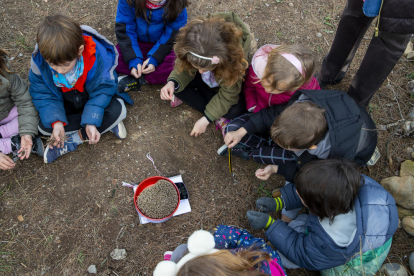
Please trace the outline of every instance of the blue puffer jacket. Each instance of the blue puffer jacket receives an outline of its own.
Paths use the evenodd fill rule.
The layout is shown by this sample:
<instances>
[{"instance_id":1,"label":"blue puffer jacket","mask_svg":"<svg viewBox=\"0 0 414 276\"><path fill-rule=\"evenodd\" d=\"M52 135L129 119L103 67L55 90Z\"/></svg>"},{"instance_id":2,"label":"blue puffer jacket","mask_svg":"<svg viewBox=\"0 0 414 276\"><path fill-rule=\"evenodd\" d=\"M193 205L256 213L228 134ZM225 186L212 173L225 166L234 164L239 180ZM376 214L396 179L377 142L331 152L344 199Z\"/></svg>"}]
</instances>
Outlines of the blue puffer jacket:
<instances>
[{"instance_id":1,"label":"blue puffer jacket","mask_svg":"<svg viewBox=\"0 0 414 276\"><path fill-rule=\"evenodd\" d=\"M354 204L357 220L357 231L354 239L348 247L342 247L337 245L322 227L317 216L309 215L306 225L307 230L306 233L299 233L292 229L285 223L279 220L272 224L266 232L266 236L275 248L292 262L301 267L312 270L322 270L342 265L359 256L360 249L364 253L379 247L388 241L393 235L398 227L398 214L394 198L378 183L367 176L363 176L365 181L364 185L362 185L355 200ZM282 197L287 210L303 207L301 201L296 192L294 185L287 185L281 189Z\"/></svg>"},{"instance_id":2,"label":"blue puffer jacket","mask_svg":"<svg viewBox=\"0 0 414 276\"><path fill-rule=\"evenodd\" d=\"M117 92L117 73L114 71L117 65L118 53L112 43L92 28L88 26L81 26L83 31L84 35L91 36L96 45L95 62L87 76L84 93L88 93L89 99L84 108L81 120L81 124L83 127L87 124L101 127L104 111L109 104L112 98ZM38 52L37 44L31 60L31 69L29 73L30 89L29 89L35 107L38 112L43 125L47 128L52 128L52 122L60 121L66 124L68 123L65 112L63 95L61 89L54 84L51 70L39 51ZM134 103L129 97L127 93L122 93L121 97L130 104Z\"/></svg>"},{"instance_id":3,"label":"blue puffer jacket","mask_svg":"<svg viewBox=\"0 0 414 276\"><path fill-rule=\"evenodd\" d=\"M186 25L187 21L187 12L185 8L174 22L166 22L164 8L154 9L155 10L147 9L146 14L148 21L143 18L136 18L135 9L133 6L129 6L126 0L119 0L117 10L115 32L125 62L129 64L129 68L135 67L139 64L143 64L143 56L138 44L138 40L145 42L152 42L156 43L148 53L149 63L155 66L163 62L165 58L172 50L176 36L180 28Z\"/></svg>"}]
</instances>

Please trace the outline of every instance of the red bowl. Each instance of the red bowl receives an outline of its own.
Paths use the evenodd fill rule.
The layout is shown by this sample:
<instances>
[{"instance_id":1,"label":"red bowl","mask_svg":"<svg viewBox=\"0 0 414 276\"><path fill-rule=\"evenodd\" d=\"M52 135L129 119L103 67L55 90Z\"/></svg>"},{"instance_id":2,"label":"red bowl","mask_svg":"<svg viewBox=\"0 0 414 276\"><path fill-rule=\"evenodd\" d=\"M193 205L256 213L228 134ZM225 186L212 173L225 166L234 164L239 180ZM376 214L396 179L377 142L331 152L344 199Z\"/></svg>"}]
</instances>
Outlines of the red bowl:
<instances>
[{"instance_id":1,"label":"red bowl","mask_svg":"<svg viewBox=\"0 0 414 276\"><path fill-rule=\"evenodd\" d=\"M173 215L177 210L179 206L180 200L180 194L178 189L174 182L167 178L160 176L154 176L146 179L141 182L138 186L134 194L134 202L136 209L137 210L139 214L148 219L154 221L159 221L166 220L173 216ZM137 198L142 192L142 191L158 182L160 180L165 180L171 183L174 187L177 193L178 200L177 205L173 212L168 216L160 219L151 218L143 214L139 209L137 205Z\"/></svg>"}]
</instances>

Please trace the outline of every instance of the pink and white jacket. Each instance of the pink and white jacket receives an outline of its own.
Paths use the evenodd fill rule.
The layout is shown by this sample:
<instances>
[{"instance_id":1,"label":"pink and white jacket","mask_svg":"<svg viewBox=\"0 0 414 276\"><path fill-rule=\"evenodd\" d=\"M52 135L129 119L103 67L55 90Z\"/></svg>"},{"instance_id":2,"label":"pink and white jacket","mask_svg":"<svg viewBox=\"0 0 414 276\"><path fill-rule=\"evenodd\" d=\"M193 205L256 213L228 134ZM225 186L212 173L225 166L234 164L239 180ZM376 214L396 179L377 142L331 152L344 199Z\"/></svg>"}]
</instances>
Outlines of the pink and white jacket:
<instances>
[{"instance_id":1,"label":"pink and white jacket","mask_svg":"<svg viewBox=\"0 0 414 276\"><path fill-rule=\"evenodd\" d=\"M279 46L279 45L266 44L257 50L257 51L253 57L252 62L248 69L248 73L246 76L243 89L246 101L248 111L256 113L262 109L271 106L288 102L291 97L296 91L289 91L279 94L273 94L267 93L259 81L263 77L269 54L273 49ZM302 85L298 90L320 90L320 87L315 77L312 77L310 81Z\"/></svg>"}]
</instances>

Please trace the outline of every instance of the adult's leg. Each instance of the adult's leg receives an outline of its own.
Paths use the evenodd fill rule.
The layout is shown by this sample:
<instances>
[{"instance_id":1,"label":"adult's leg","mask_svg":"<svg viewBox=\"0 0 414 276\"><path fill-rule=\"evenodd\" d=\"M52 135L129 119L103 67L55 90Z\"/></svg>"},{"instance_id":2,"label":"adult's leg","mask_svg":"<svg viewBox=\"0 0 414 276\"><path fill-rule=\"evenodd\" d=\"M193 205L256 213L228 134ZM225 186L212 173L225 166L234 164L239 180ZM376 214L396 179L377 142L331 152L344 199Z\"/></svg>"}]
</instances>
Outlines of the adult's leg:
<instances>
[{"instance_id":1,"label":"adult's leg","mask_svg":"<svg viewBox=\"0 0 414 276\"><path fill-rule=\"evenodd\" d=\"M363 60L354 78L348 91L348 95L352 97L356 102L359 105L366 107L373 96L385 80L405 51L407 45L411 38L411 34L400 34L385 32L380 30L378 37L373 36Z\"/></svg>"},{"instance_id":2,"label":"adult's leg","mask_svg":"<svg viewBox=\"0 0 414 276\"><path fill-rule=\"evenodd\" d=\"M364 2L360 0L349 0L342 14L335 37L329 52L325 57L323 61L320 73L319 81L321 85L328 84L337 84L342 80L348 69L363 37L374 18L365 16L363 12L362 7Z\"/></svg>"}]
</instances>

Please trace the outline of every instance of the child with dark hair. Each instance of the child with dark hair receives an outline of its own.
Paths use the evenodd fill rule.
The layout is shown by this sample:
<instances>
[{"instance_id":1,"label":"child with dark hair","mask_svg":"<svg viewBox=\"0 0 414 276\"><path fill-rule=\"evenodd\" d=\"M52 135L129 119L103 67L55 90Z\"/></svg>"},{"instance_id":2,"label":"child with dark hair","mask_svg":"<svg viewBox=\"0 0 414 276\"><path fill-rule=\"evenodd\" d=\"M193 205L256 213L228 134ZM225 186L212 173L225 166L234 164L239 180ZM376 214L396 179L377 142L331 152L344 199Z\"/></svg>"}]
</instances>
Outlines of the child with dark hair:
<instances>
[{"instance_id":1,"label":"child with dark hair","mask_svg":"<svg viewBox=\"0 0 414 276\"><path fill-rule=\"evenodd\" d=\"M176 58L173 49L174 42L180 28L184 26L187 22L187 12L186 8L188 5L188 0L118 0L118 5L116 19L115 31L118 43L117 47L119 54L118 65L116 69L119 74L131 75L121 80L119 88L121 91L131 89L138 90L142 84L165 84L169 75L174 67L174 62Z\"/></svg>"},{"instance_id":2,"label":"child with dark hair","mask_svg":"<svg viewBox=\"0 0 414 276\"><path fill-rule=\"evenodd\" d=\"M344 158L357 163L362 166L375 163L369 159L374 156L377 142L377 136L375 124L365 109L357 106L354 100L345 93L340 91L320 90L298 90L292 97L287 105L277 105L264 109L257 113L244 115L232 121L226 128L225 144L218 151L218 155L227 155L230 147L234 156L239 156L247 160L254 159L257 163L272 164L256 171L256 176L262 180L267 180L271 174L276 173L285 176L286 180L292 182L298 170L303 166L313 160L333 158Z\"/></svg>"},{"instance_id":3,"label":"child with dark hair","mask_svg":"<svg viewBox=\"0 0 414 276\"><path fill-rule=\"evenodd\" d=\"M281 254L282 262L285 268L304 268L312 270L322 270L320 275L374 275L379 269L386 258L391 246L393 235L398 227L398 214L395 201L391 195L378 183L365 175L361 175L353 164L345 160L332 159L313 161L300 169L295 178L294 185L288 185L280 189L281 196L277 198L262 197L256 201L256 207L260 212L248 211L247 216L252 227L256 229L266 229L266 237ZM288 224L280 220L275 220L266 213L279 211L282 207L288 210L305 207L309 208L309 215L301 214Z\"/></svg>"},{"instance_id":4,"label":"child with dark hair","mask_svg":"<svg viewBox=\"0 0 414 276\"><path fill-rule=\"evenodd\" d=\"M14 152L22 160L29 157L31 153L35 153L43 157L43 145L41 139L37 135L37 130L38 114L31 100L28 84L15 73L10 71L8 53L4 50L0 49L0 169L4 170L13 169L15 165L14 161L6 155Z\"/></svg>"},{"instance_id":5,"label":"child with dark hair","mask_svg":"<svg viewBox=\"0 0 414 276\"><path fill-rule=\"evenodd\" d=\"M173 252L169 251L164 253L164 260L158 264L154 271L153 276L264 276L268 275L277 276L285 276L286 274L281 264L279 254L261 238L256 238L245 230L231 226L218 225L213 234L209 232L202 230L195 231L189 238L187 244L183 244L177 247Z\"/></svg>"},{"instance_id":6,"label":"child with dark hair","mask_svg":"<svg viewBox=\"0 0 414 276\"><path fill-rule=\"evenodd\" d=\"M37 34L37 44L31 60L31 69L29 74L30 92L35 106L40 116L38 128L43 135L52 136L53 141L46 149L44 155L44 163L51 163L63 154L76 150L77 146L88 140L90 144L98 143L102 134L109 131L113 132L119 139L125 138L127 134L123 121L126 115L125 99L129 104L133 104L127 93L117 94L117 87L118 83L115 68L118 55L114 45L108 40L90 27L84 25L80 26L75 20L63 15L57 14L45 18L39 26Z\"/></svg>"},{"instance_id":7,"label":"child with dark hair","mask_svg":"<svg viewBox=\"0 0 414 276\"><path fill-rule=\"evenodd\" d=\"M241 93L243 77L254 52L255 42L248 28L236 13L232 12L211 14L207 17L200 17L192 20L184 27L179 32L176 45L174 47L177 57L176 66L168 78L168 82L161 90L160 96L162 100L171 100L171 106L175 107L184 102L204 115L193 126L191 134L197 136L205 132L208 125L214 120L220 130L228 119L233 119L243 114L246 110L246 105L243 94Z\"/></svg>"}]
</instances>

